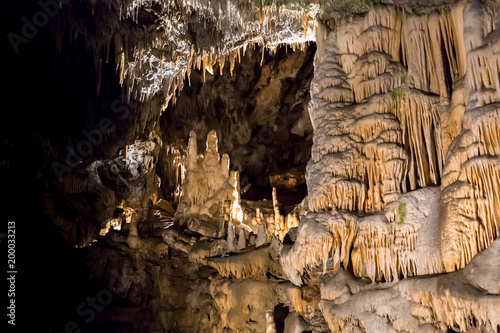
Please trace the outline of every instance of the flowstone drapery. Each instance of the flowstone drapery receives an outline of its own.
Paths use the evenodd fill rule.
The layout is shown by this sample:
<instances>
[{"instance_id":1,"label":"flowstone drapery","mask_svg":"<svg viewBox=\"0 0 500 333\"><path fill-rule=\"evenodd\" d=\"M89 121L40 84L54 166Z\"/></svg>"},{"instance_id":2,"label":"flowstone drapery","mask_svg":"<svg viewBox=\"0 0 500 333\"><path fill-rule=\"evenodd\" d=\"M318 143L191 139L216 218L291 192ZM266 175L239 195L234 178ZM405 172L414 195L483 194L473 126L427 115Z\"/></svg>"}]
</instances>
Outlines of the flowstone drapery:
<instances>
[{"instance_id":1,"label":"flowstone drapery","mask_svg":"<svg viewBox=\"0 0 500 333\"><path fill-rule=\"evenodd\" d=\"M321 265L326 272L329 257L336 272L341 262L345 268L351 264L356 275L378 281L391 281L403 277L452 271L465 266L474 256L498 237L500 212L498 160L500 130L497 105L498 73L496 46L500 40L495 30L498 14L493 3L483 4L476 1L460 1L440 13L412 14L397 11L391 6L376 6L366 14L337 20L333 32L324 27L317 29L318 50L315 60L315 76L311 88L312 98L309 111L314 129L312 156L307 168L308 199L311 212L300 222L298 240L294 246L283 253L282 260L291 280L300 285L302 272ZM415 197L421 204L415 206L406 201ZM416 253L441 253L417 258ZM419 211L429 211L419 218ZM425 187L432 192L422 192Z\"/></svg>"}]
</instances>

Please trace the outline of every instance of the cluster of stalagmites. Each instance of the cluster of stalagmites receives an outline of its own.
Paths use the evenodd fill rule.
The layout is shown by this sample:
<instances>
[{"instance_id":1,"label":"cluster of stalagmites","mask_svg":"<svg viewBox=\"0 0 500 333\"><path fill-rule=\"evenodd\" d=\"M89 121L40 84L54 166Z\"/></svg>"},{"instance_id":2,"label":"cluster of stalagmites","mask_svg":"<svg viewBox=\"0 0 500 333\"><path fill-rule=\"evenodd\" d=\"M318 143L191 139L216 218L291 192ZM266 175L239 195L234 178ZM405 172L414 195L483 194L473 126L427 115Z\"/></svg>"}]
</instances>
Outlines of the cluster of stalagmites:
<instances>
[{"instance_id":1,"label":"cluster of stalagmites","mask_svg":"<svg viewBox=\"0 0 500 333\"><path fill-rule=\"evenodd\" d=\"M229 158L227 154L223 154L221 159L218 149L218 140L216 131L209 132L206 143L206 150L204 154L198 154L197 139L195 132L191 130L185 163L178 168L182 171L179 202L175 215L176 224L202 236L206 240L195 243L179 237L179 232L173 229L164 231L164 239L168 244L189 254L189 258L195 262L199 262L206 258L241 252L249 247L257 248L269 243L273 237L282 241L289 229L297 226L299 211L295 210L286 216L281 215L275 189L273 191L272 209L259 202L246 202L243 206L240 197L239 174L235 171L230 171ZM216 264L216 261L210 261L209 265L215 265L223 276L234 275L238 277L246 275L245 270L231 270L232 264ZM252 253L248 257L250 261L255 260L259 261L258 257ZM256 265L250 263L249 270ZM237 261L246 257L242 254ZM257 264L258 268L267 266Z\"/></svg>"}]
</instances>

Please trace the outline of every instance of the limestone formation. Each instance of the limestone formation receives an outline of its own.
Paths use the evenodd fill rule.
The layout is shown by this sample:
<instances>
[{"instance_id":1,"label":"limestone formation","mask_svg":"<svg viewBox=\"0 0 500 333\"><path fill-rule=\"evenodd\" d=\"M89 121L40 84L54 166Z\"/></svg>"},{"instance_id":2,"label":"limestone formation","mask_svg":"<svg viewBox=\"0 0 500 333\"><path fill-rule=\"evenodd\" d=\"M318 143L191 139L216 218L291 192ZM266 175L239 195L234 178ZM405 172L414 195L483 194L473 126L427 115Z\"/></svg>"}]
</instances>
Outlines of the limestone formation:
<instances>
[{"instance_id":1,"label":"limestone formation","mask_svg":"<svg viewBox=\"0 0 500 333\"><path fill-rule=\"evenodd\" d=\"M99 140L103 143L60 176L49 178L37 173L30 176L40 193L44 224L60 238L53 242L80 248L77 257L87 265L79 274L87 274L93 288L107 283L114 298L90 326L89 331L180 332L269 333L294 332L500 332L500 2L496 0L418 0L248 1L112 0L105 2L83 0L61 6L61 14L52 24L56 52L65 52L67 40L92 51L97 91L122 93L119 100L141 103ZM29 143L41 147L38 155L59 155L63 143L76 141L75 136L49 136L50 128L44 128L38 142ZM102 74L115 71L117 82L101 85ZM89 111L107 99L96 96L88 106ZM182 107L174 108L177 95L182 94ZM307 53L292 57L308 43ZM197 136L207 136L202 150ZM290 148L298 141L305 143L297 150ZM93 124L98 111L87 116ZM1 163L9 166L9 154ZM44 169L51 157L43 157Z\"/></svg>"},{"instance_id":2,"label":"limestone formation","mask_svg":"<svg viewBox=\"0 0 500 333\"><path fill-rule=\"evenodd\" d=\"M322 41L315 60L316 75L312 83L310 113L315 131L313 150L307 173L309 206L313 212L300 223L298 239L293 248L283 254L283 260L292 280L301 285L299 277L304 270L323 265L325 271L328 258L332 258L335 272L341 262L345 266L351 264L356 275L369 277L373 280L394 280L403 277L452 271L463 266L498 236L498 181L495 169L497 154L495 139L498 135L493 97L488 93L478 94L485 86L495 89L490 61L478 60L477 48L484 52L497 41L490 25L484 31L475 19L482 17L486 23L496 21L494 5L460 1L442 12L420 15L398 14L393 7L376 6L365 15L339 20L336 31L326 34L319 28L317 39ZM442 194L436 186L433 194L423 201L437 205L426 207L425 219L412 217L415 212L401 194L420 196L418 188L441 184ZM435 254L412 259L414 251ZM457 91L453 90L450 104L449 85L457 81ZM443 78L443 71L453 73L447 84ZM464 79L469 103L462 96ZM425 226L430 210L436 216ZM460 102L465 104L465 112L456 109ZM426 246L427 250L418 250L418 243ZM489 45L484 46L482 41L488 36ZM474 35L474 44L465 42ZM464 26L469 15L470 27ZM446 208L440 209L438 201ZM430 234L422 235L425 229Z\"/></svg>"},{"instance_id":3,"label":"limestone formation","mask_svg":"<svg viewBox=\"0 0 500 333\"><path fill-rule=\"evenodd\" d=\"M179 205L175 218L181 224L186 223L190 229L206 236L219 237L225 234L223 214L224 203L229 202L229 217L233 223L241 224L242 216L239 195L238 173L233 171L229 172L229 158L226 153L221 158L218 152L218 141L216 132L212 131L207 138L206 151L204 155L198 155L196 134L191 132L189 140L185 178L182 184Z\"/></svg>"}]
</instances>

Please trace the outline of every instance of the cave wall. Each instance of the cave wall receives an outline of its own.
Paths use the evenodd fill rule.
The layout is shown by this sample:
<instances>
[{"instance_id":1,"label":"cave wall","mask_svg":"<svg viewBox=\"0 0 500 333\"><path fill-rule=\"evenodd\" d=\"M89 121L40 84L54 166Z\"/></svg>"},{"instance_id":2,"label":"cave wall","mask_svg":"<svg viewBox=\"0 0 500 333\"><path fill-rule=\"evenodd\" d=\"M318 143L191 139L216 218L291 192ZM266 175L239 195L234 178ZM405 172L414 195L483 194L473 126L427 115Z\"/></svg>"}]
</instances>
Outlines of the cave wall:
<instances>
[{"instance_id":1,"label":"cave wall","mask_svg":"<svg viewBox=\"0 0 500 333\"><path fill-rule=\"evenodd\" d=\"M303 275L319 268L325 273L349 270L356 276L382 282L395 281L409 277L452 272L465 267L472 258L485 249L498 237L498 174L497 129L496 79L499 75L493 50L498 42L496 30L498 23L497 2L459 1L450 6L430 11L409 13L390 6L375 6L364 15L335 19L317 28L315 74L311 87L312 98L309 109L314 132L312 152L307 168L308 200L310 212L300 221L296 244L282 251L281 262L287 276L298 286L311 283ZM335 305L325 302L323 312L332 331L347 330L357 327L368 330L418 330L409 319L399 322L395 305L387 314L379 305L372 305L376 316L341 309L347 298L335 293ZM459 318L454 309L445 316L435 315L434 326L440 330L440 322L459 330L469 330L473 324ZM493 314L498 306L498 295L487 310L469 310L465 316L473 321L489 313L484 321L494 332L498 324ZM468 302L465 292L456 302ZM360 297L355 306L365 303ZM384 316L389 316L389 323L385 323ZM419 310L411 314L418 317ZM434 304L436 310L442 305Z\"/></svg>"},{"instance_id":2,"label":"cave wall","mask_svg":"<svg viewBox=\"0 0 500 333\"><path fill-rule=\"evenodd\" d=\"M327 27L318 30L319 51L315 60L316 75L312 85L311 120L315 129L312 156L307 173L309 206L314 213L329 209L339 211L342 221L331 221L343 229L355 229L356 237L364 239L378 224L371 222L350 224L344 221L360 219L344 211L371 213L385 212L382 223L391 223L394 219L391 212L395 207L400 217L401 194L432 186L441 186L439 229L441 233L442 257L434 263L400 262L397 252L385 258L393 265L382 267L388 261L381 261L374 270L361 267L354 267L356 275L375 274L378 278L392 279L399 274L406 276L451 271L464 266L475 254L488 246L497 236L498 197L495 193L498 182L495 173L498 157L495 150L497 137L495 100L487 91L495 91L491 63L477 60L497 40L491 32L497 19L493 4L458 2L446 10L426 14L410 14L396 11L393 7L376 6L364 16L336 21L337 28L330 32ZM352 239L354 247L352 260L363 264L366 260L361 240ZM403 232L411 252L415 249L411 238L420 228L396 227ZM380 256L386 256L379 247L392 247L394 234L387 245L379 245L370 237L366 239ZM469 19L470 15L481 18L482 25ZM486 39L491 43L486 46L480 41ZM340 259L347 265L349 256Z\"/></svg>"}]
</instances>

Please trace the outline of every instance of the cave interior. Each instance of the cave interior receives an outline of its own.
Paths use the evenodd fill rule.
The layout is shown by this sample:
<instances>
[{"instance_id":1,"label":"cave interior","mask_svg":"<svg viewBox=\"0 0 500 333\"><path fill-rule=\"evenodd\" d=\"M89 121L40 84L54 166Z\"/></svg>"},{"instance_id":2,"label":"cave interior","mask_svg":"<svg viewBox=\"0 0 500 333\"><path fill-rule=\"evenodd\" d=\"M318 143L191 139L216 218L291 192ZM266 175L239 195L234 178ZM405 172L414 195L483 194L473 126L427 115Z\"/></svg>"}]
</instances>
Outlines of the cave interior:
<instances>
[{"instance_id":1,"label":"cave interior","mask_svg":"<svg viewBox=\"0 0 500 333\"><path fill-rule=\"evenodd\" d=\"M221 332L225 333L384 332L500 332L500 45L500 2L496 0L250 0L41 0L37 2L9 1L1 2L4 68L0 73L0 93L5 103L0 129L2 134L1 177L6 192L0 242L8 257L6 288L8 329L21 332L34 325L42 332Z\"/></svg>"}]
</instances>

